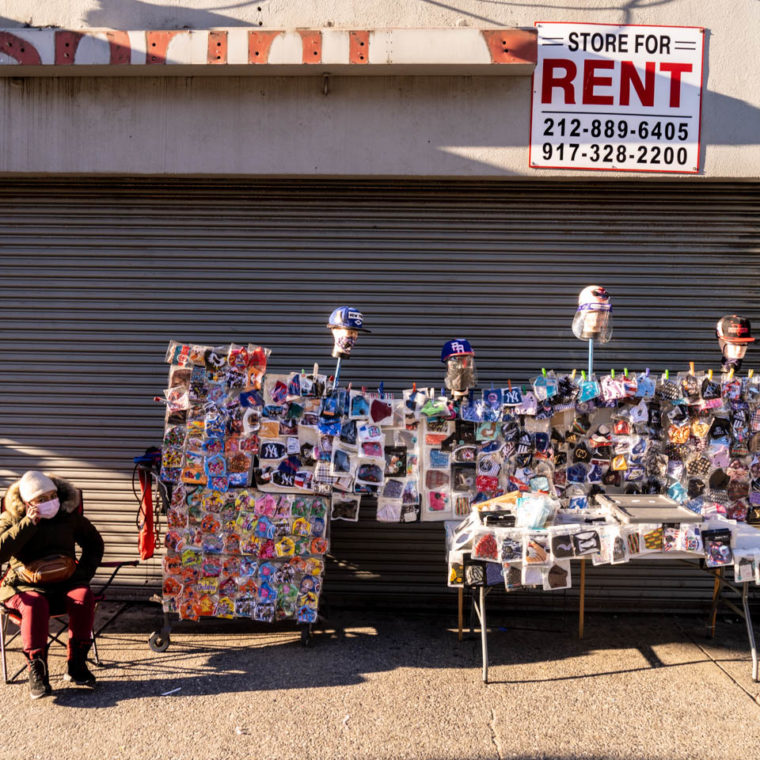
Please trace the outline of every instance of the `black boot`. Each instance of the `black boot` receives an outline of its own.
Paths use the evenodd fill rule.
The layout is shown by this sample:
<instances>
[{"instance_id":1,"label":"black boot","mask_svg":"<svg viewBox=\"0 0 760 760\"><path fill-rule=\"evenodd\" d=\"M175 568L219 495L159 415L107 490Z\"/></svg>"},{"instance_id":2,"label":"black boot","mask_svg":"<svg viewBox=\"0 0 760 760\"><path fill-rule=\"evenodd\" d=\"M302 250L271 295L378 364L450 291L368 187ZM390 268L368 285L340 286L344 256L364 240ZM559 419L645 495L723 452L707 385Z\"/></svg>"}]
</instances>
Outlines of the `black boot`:
<instances>
[{"instance_id":1,"label":"black boot","mask_svg":"<svg viewBox=\"0 0 760 760\"><path fill-rule=\"evenodd\" d=\"M37 699L51 694L52 690L49 681L46 652L42 649L37 651L26 653L29 663L28 669L29 673L28 677L29 691L31 699Z\"/></svg>"},{"instance_id":2,"label":"black boot","mask_svg":"<svg viewBox=\"0 0 760 760\"><path fill-rule=\"evenodd\" d=\"M64 676L64 680L68 681L80 686L94 687L96 679L93 674L88 670L86 658L92 643L90 640L82 641L69 638L67 648L68 652L67 665L67 672Z\"/></svg>"}]
</instances>

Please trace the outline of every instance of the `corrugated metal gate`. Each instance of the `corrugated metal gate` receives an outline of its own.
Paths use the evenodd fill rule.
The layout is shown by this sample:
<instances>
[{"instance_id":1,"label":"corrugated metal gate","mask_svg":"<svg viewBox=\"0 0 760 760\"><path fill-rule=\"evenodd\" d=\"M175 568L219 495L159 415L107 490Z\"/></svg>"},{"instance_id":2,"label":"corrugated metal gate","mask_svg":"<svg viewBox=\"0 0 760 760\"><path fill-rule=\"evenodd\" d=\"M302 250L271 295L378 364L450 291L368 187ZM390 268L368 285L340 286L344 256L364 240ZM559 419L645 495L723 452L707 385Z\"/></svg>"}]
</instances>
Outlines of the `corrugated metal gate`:
<instances>
[{"instance_id":1,"label":"corrugated metal gate","mask_svg":"<svg viewBox=\"0 0 760 760\"><path fill-rule=\"evenodd\" d=\"M441 385L440 346L450 337L467 336L475 348L481 384L524 381L543 367L585 368L585 347L570 330L578 290L593 281L605 285L614 296L614 341L596 351L597 368L673 368L719 366L714 324L719 316L735 311L757 320L760 185L658 182L506 182L327 180L203 180L109 179L7 180L0 192L2 398L2 486L27 469L41 467L71 479L85 490L87 511L105 535L109 559L136 557L135 506L130 483L132 457L161 440L163 409L150 399L165 386L163 355L169 338L210 344L250 340L272 347L272 372L333 363L326 319L333 307L348 302L361 308L373 335L363 336L341 379L397 391L411 383ZM410 606L453 604L453 594L446 587L442 525L378 525L368 504L358 525L335 523L328 585L333 601ZM605 606L678 605L709 597L710 579L675 564L640 563L589 572L589 602ZM158 585L158 563L148 563L130 575L123 592L143 595ZM521 606L572 605L571 592L513 596ZM745 367L758 367L760 355L751 349Z\"/></svg>"}]
</instances>

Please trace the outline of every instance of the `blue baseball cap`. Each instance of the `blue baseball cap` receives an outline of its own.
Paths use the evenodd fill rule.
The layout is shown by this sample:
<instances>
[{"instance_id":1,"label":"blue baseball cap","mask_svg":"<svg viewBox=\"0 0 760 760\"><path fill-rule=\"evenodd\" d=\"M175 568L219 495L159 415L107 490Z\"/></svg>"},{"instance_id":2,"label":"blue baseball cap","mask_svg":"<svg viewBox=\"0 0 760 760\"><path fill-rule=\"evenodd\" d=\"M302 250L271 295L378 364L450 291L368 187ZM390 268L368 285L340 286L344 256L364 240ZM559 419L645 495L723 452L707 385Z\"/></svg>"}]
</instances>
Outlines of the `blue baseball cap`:
<instances>
[{"instance_id":1,"label":"blue baseball cap","mask_svg":"<svg viewBox=\"0 0 760 760\"><path fill-rule=\"evenodd\" d=\"M461 355L469 355L474 356L475 353L467 339L454 339L445 343L441 352L441 361L442 363L452 356Z\"/></svg>"},{"instance_id":2,"label":"blue baseball cap","mask_svg":"<svg viewBox=\"0 0 760 760\"><path fill-rule=\"evenodd\" d=\"M363 316L361 312L354 307L348 306L343 306L336 308L331 314L327 326L329 328L342 328L356 330L362 332L368 333L372 332L363 327Z\"/></svg>"}]
</instances>

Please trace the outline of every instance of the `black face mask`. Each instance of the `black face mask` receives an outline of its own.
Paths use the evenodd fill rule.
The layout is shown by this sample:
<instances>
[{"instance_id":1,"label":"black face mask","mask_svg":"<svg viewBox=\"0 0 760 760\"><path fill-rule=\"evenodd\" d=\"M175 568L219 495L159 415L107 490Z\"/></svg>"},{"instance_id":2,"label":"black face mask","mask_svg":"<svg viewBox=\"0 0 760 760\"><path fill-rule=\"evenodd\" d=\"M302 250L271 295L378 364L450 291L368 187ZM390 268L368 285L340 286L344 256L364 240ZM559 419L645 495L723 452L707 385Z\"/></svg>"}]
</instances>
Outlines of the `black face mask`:
<instances>
[{"instance_id":1,"label":"black face mask","mask_svg":"<svg viewBox=\"0 0 760 760\"><path fill-rule=\"evenodd\" d=\"M726 372L730 371L732 369L736 372L738 372L742 365L742 359L736 358L728 358L724 356L722 360L721 366L723 371Z\"/></svg>"}]
</instances>

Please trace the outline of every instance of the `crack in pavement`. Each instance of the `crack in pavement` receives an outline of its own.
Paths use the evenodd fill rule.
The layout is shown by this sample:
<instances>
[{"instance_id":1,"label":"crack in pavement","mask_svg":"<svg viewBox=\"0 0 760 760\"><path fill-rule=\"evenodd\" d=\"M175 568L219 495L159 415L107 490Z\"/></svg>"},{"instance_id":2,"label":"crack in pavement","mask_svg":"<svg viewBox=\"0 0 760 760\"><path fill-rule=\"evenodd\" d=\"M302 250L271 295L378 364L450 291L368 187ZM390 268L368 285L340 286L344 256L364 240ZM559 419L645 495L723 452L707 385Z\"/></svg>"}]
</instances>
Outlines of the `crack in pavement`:
<instances>
[{"instance_id":1,"label":"crack in pavement","mask_svg":"<svg viewBox=\"0 0 760 760\"><path fill-rule=\"evenodd\" d=\"M491 740L494 747L496 751L498 760L502 760L502 754L500 749L496 732L496 720L495 711L492 707L491 712L491 720L489 724L491 735Z\"/></svg>"},{"instance_id":2,"label":"crack in pavement","mask_svg":"<svg viewBox=\"0 0 760 760\"><path fill-rule=\"evenodd\" d=\"M741 684L704 646L694 639L689 632L682 628L678 620L675 621L676 626L687 639L703 653L705 657L723 672L726 677L745 693L756 707L760 707L760 696L756 696Z\"/></svg>"}]
</instances>

